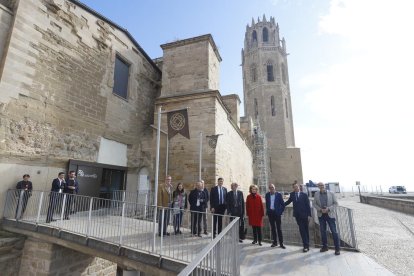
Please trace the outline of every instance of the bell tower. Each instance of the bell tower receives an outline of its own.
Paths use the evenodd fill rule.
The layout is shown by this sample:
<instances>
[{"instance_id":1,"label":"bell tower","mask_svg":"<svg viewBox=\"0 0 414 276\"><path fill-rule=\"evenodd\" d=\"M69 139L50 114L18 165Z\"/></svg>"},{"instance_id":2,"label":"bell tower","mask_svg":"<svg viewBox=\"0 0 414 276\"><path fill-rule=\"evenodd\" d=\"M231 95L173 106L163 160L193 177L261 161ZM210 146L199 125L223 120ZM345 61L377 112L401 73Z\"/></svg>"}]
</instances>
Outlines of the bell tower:
<instances>
[{"instance_id":1,"label":"bell tower","mask_svg":"<svg viewBox=\"0 0 414 276\"><path fill-rule=\"evenodd\" d=\"M277 189L291 191L291 185L295 180L299 183L303 183L300 149L295 147L294 128L293 123L287 59L286 44L284 38L280 39L279 32L279 26L271 16L269 20L263 15L262 21L258 18L256 23L253 18L251 24L246 26L244 45L242 52L242 64L244 99L245 116L250 117L260 127L267 139L267 150L268 174L268 181L274 183Z\"/></svg>"}]
</instances>

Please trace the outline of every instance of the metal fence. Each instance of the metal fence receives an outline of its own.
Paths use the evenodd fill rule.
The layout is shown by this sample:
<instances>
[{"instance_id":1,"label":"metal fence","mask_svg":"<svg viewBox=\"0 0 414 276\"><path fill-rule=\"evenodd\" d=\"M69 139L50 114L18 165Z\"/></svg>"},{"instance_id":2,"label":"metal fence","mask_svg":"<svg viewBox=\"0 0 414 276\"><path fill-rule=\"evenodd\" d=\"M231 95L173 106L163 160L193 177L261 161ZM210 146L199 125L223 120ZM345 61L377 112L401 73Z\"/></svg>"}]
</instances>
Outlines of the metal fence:
<instances>
[{"instance_id":1,"label":"metal fence","mask_svg":"<svg viewBox=\"0 0 414 276\"><path fill-rule=\"evenodd\" d=\"M239 222L239 218L235 218L212 242L201 251L187 267L178 274L178 276L197 275L240 275L239 255L240 255L238 244Z\"/></svg>"},{"instance_id":2,"label":"metal fence","mask_svg":"<svg viewBox=\"0 0 414 276\"><path fill-rule=\"evenodd\" d=\"M70 232L97 239L110 243L162 256L189 263L213 241L213 217L212 213L203 213L151 206L138 203L105 199L43 191L32 191L30 196L24 197L24 191L9 190L6 195L6 199L3 218L41 225L46 225ZM237 243L232 240L238 241L238 232L227 230L226 234L217 236L214 241L221 246L223 252L230 250L237 252ZM229 225L231 217L221 215L224 229ZM206 227L205 229L203 216L205 216ZM197 225L193 230L192 225ZM200 221L200 228L197 227Z\"/></svg>"},{"instance_id":3,"label":"metal fence","mask_svg":"<svg viewBox=\"0 0 414 276\"><path fill-rule=\"evenodd\" d=\"M154 192L153 192L149 190L144 190L133 192L128 191L124 190L113 190L109 192L109 199L117 201L125 201L125 202L141 204L148 205L154 205Z\"/></svg>"}]
</instances>

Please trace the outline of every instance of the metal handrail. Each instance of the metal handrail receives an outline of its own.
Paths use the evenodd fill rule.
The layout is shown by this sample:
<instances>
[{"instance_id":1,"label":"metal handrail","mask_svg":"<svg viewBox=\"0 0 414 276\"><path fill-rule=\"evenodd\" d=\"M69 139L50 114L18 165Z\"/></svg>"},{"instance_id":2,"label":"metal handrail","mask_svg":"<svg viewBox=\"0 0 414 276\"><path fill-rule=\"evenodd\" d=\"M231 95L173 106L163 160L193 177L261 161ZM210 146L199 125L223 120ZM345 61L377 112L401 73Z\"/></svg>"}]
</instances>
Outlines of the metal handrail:
<instances>
[{"instance_id":1,"label":"metal handrail","mask_svg":"<svg viewBox=\"0 0 414 276\"><path fill-rule=\"evenodd\" d=\"M239 219L237 216L236 218L232 220L228 226L207 246L200 252L199 253L188 266L179 273L178 276L186 276L191 274L201 263L203 259L207 257L207 255L213 251L214 249L223 239L230 231L232 228L233 230L235 226L236 227L238 232ZM236 262L238 263L238 258L236 258ZM238 264L234 264L237 266L238 268ZM218 272L217 275L221 275ZM237 256L236 252L234 252Z\"/></svg>"}]
</instances>

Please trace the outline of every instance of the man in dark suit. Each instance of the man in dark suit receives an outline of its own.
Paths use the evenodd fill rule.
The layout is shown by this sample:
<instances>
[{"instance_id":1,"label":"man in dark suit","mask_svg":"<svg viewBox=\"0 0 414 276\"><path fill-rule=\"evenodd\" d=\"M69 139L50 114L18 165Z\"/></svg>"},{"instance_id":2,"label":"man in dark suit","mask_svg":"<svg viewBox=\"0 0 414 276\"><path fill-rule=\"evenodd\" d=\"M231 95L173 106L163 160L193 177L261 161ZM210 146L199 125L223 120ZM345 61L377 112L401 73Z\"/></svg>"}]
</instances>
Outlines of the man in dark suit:
<instances>
[{"instance_id":1,"label":"man in dark suit","mask_svg":"<svg viewBox=\"0 0 414 276\"><path fill-rule=\"evenodd\" d=\"M76 176L75 171L70 171L69 173L69 177L66 181L63 191L66 195L66 202L64 219L69 221L69 215L72 210L72 206L74 199L74 195L78 193L79 189L79 185L77 179L76 181Z\"/></svg>"},{"instance_id":2,"label":"man in dark suit","mask_svg":"<svg viewBox=\"0 0 414 276\"><path fill-rule=\"evenodd\" d=\"M276 191L274 184L269 184L269 192L265 194L266 207L266 211L269 221L271 227L271 231L273 243L272 243L271 247L277 247L277 238L279 239L279 243L281 248L285 249L286 248L283 243L283 236L281 228L281 216L285 208L285 203L284 203L282 195ZM275 233L277 228L277 234Z\"/></svg>"},{"instance_id":3,"label":"man in dark suit","mask_svg":"<svg viewBox=\"0 0 414 276\"><path fill-rule=\"evenodd\" d=\"M293 186L294 191L290 193L289 199L285 202L285 206L286 206L293 202L293 215L296 219L299 229L303 244L303 252L309 252L309 217L311 217L311 212L309 199L306 193L300 191L298 184L294 183Z\"/></svg>"},{"instance_id":4,"label":"man in dark suit","mask_svg":"<svg viewBox=\"0 0 414 276\"><path fill-rule=\"evenodd\" d=\"M218 185L212 188L210 192L210 204L211 212L214 214L213 219L213 238L222 231L222 219L226 209L226 202L227 190L223 185L224 181L222 177L218 178ZM217 233L216 231L217 228Z\"/></svg>"},{"instance_id":5,"label":"man in dark suit","mask_svg":"<svg viewBox=\"0 0 414 276\"><path fill-rule=\"evenodd\" d=\"M201 231L202 213L205 212L206 206L206 196L203 190L201 181L196 182L196 188L190 192L189 196L189 200L191 215L191 228L192 234L201 237Z\"/></svg>"},{"instance_id":6,"label":"man in dark suit","mask_svg":"<svg viewBox=\"0 0 414 276\"><path fill-rule=\"evenodd\" d=\"M23 176L23 180L19 181L16 186L16 187L18 194L18 205L17 205L15 218L17 219L21 219L26 209L27 204L33 188L32 183L32 182L28 180L30 179L30 175L28 174L24 174ZM20 209L20 214L19 211L19 207Z\"/></svg>"},{"instance_id":7,"label":"man in dark suit","mask_svg":"<svg viewBox=\"0 0 414 276\"><path fill-rule=\"evenodd\" d=\"M46 223L50 223L52 221L56 221L53 219L53 215L57 207L61 204L62 200L62 194L65 183L65 173L63 172L59 172L58 174L58 178L57 178L52 181L52 185L51 192L49 198L49 204L47 214Z\"/></svg>"},{"instance_id":8,"label":"man in dark suit","mask_svg":"<svg viewBox=\"0 0 414 276\"><path fill-rule=\"evenodd\" d=\"M236 183L232 183L231 186L231 191L227 193L227 197L226 198L227 200L226 205L228 215L233 216L239 217L239 242L243 242L244 236L244 209L245 211L243 194L242 192L237 190L238 188L238 184Z\"/></svg>"},{"instance_id":9,"label":"man in dark suit","mask_svg":"<svg viewBox=\"0 0 414 276\"><path fill-rule=\"evenodd\" d=\"M203 228L205 236L206 235L208 234L207 229L207 216L205 211L202 216ZM206 208L208 208L209 194L209 193L206 187L205 188L205 184L204 180L201 180L202 185L204 193L205 193L206 199Z\"/></svg>"}]
</instances>

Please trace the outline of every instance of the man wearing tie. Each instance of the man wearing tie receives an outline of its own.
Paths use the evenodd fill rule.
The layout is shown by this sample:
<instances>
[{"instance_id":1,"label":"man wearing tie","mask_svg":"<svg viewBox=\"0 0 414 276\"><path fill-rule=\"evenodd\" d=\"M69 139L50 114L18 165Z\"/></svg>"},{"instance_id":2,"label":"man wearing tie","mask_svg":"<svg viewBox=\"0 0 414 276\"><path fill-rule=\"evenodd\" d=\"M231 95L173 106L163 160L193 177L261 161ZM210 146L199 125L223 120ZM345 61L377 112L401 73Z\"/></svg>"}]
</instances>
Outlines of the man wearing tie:
<instances>
[{"instance_id":1,"label":"man wearing tie","mask_svg":"<svg viewBox=\"0 0 414 276\"><path fill-rule=\"evenodd\" d=\"M216 215L213 216L213 238L215 238L216 234L220 233L222 229L222 215L224 215L226 208L226 204L227 190L223 185L224 181L222 177L219 178L218 179L218 185L212 188L210 192L211 196L210 197L210 202L211 212ZM217 233L216 231L217 228Z\"/></svg>"},{"instance_id":2,"label":"man wearing tie","mask_svg":"<svg viewBox=\"0 0 414 276\"><path fill-rule=\"evenodd\" d=\"M244 208L245 210L244 203L244 199L243 194L242 192L237 190L238 188L238 184L236 183L232 183L231 186L231 190L227 195L227 203L226 201L228 215L233 216L239 217L239 242L243 242L244 236Z\"/></svg>"},{"instance_id":3,"label":"man wearing tie","mask_svg":"<svg viewBox=\"0 0 414 276\"><path fill-rule=\"evenodd\" d=\"M269 192L265 194L266 206L266 211L269 221L271 227L271 231L273 243L272 243L271 247L277 247L277 238L279 238L279 243L281 248L285 249L286 248L283 243L283 237L281 227L281 216L285 208L285 205L281 194L276 191L274 184L270 184L268 188L269 188ZM277 234L275 233L277 228Z\"/></svg>"},{"instance_id":4,"label":"man wearing tie","mask_svg":"<svg viewBox=\"0 0 414 276\"><path fill-rule=\"evenodd\" d=\"M58 178L57 178L52 181L52 185L51 192L49 196L49 204L47 214L46 223L50 223L51 221L55 221L55 219L53 219L53 215L56 209L62 202L62 195L63 189L66 183L65 182L65 173L63 172L59 172L58 174Z\"/></svg>"},{"instance_id":5,"label":"man wearing tie","mask_svg":"<svg viewBox=\"0 0 414 276\"><path fill-rule=\"evenodd\" d=\"M294 191L290 193L289 199L285 202L285 206L286 206L293 202L293 215L296 219L299 229L303 244L303 252L309 252L309 217L311 217L311 213L310 204L308 196L304 193L300 191L298 184L294 183L293 186Z\"/></svg>"}]
</instances>

